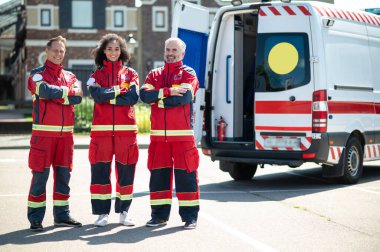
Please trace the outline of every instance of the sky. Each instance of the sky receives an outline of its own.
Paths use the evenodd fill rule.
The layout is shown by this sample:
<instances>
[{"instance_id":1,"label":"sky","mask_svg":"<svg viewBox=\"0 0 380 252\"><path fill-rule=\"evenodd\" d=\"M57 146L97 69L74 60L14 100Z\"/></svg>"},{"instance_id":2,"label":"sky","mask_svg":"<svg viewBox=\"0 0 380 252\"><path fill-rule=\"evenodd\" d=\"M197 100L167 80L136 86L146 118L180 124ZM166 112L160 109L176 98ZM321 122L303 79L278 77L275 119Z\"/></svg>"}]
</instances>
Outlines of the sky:
<instances>
[{"instance_id":1,"label":"sky","mask_svg":"<svg viewBox=\"0 0 380 252\"><path fill-rule=\"evenodd\" d=\"M376 7L380 8L380 0L334 0L334 3L339 6L342 7L346 6L346 7L362 9L367 8L371 8ZM3 2L7 2L10 0L0 0L0 4L5 3Z\"/></svg>"}]
</instances>

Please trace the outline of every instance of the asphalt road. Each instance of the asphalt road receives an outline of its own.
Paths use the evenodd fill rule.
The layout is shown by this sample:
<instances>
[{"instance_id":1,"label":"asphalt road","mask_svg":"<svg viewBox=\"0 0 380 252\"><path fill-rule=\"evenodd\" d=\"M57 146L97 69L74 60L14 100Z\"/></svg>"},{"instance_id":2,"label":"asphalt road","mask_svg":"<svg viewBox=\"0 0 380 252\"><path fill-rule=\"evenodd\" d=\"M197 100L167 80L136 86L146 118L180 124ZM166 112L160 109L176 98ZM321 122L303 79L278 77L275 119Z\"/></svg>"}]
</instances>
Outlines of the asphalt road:
<instances>
[{"instance_id":1,"label":"asphalt road","mask_svg":"<svg viewBox=\"0 0 380 252\"><path fill-rule=\"evenodd\" d=\"M0 251L176 251L350 251L380 251L380 161L367 164L360 184L349 186L338 184L334 181L321 178L321 168L314 164L307 164L300 168L292 169L281 166L268 166L258 170L253 180L244 182L234 182L229 175L218 170L218 162L212 162L202 154L199 176L201 192L201 209L198 222L198 228L194 230L184 230L178 214L178 202L174 197L171 216L167 226L156 228L149 228L144 225L150 218L149 194L148 189L149 173L145 167L147 150L141 148L134 188L135 193L130 212L136 223L135 227L125 227L117 224L118 215L111 213L109 225L103 228L97 228L92 225L96 217L91 214L90 195L90 168L87 158L87 149L76 149L74 155L74 170L72 174L70 205L72 216L83 223L83 228L57 228L53 227L52 206L52 175L48 183L47 211L43 224L46 231L39 233L30 232L26 214L26 204L31 175L27 165L28 150L0 150Z\"/></svg>"}]
</instances>

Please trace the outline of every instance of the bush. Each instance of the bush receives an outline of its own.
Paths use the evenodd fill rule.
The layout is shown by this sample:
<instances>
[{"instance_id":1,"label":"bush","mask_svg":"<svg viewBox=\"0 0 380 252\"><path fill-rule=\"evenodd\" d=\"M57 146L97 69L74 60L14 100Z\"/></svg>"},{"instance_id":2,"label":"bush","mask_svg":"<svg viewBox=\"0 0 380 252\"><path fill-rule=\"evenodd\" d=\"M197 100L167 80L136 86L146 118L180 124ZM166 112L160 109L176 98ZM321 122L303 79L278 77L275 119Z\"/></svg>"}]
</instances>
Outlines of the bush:
<instances>
[{"instance_id":1,"label":"bush","mask_svg":"<svg viewBox=\"0 0 380 252\"><path fill-rule=\"evenodd\" d=\"M76 133L81 132L85 132L89 133L90 132L93 114L93 110L94 104L93 99L88 97L84 97L79 105L75 106L75 129L74 127ZM150 106L146 104L140 102L134 106L135 111L136 123L138 127L138 133L150 133Z\"/></svg>"}]
</instances>

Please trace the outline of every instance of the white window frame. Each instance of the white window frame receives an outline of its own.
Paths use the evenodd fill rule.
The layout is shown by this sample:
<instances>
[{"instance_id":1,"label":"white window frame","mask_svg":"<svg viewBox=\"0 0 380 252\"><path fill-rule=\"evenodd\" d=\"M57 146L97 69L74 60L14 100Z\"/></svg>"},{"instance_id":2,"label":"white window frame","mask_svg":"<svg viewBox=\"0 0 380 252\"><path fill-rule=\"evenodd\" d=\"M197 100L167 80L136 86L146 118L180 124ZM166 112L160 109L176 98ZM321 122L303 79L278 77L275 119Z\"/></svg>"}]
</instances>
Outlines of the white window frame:
<instances>
[{"instance_id":1,"label":"white window frame","mask_svg":"<svg viewBox=\"0 0 380 252\"><path fill-rule=\"evenodd\" d=\"M110 17L111 22L110 24L106 24L106 28L107 30L120 31L127 31L128 29L127 16L128 10L133 9L135 8L128 8L125 6L119 6L113 5L111 6L106 7L106 12L110 13L111 16ZM123 26L121 27L115 27L115 21L114 17L115 11L122 11L123 13Z\"/></svg>"},{"instance_id":2,"label":"white window frame","mask_svg":"<svg viewBox=\"0 0 380 252\"><path fill-rule=\"evenodd\" d=\"M155 32L167 32L168 30L168 7L166 6L153 6L152 9L152 30ZM163 12L164 18L163 16L164 26L162 27L157 27L156 20L158 11L159 12Z\"/></svg>"},{"instance_id":3,"label":"white window frame","mask_svg":"<svg viewBox=\"0 0 380 252\"><path fill-rule=\"evenodd\" d=\"M55 6L51 4L37 4L39 5L32 6L28 6L28 9L33 9L37 10L37 25L28 25L27 28L29 29L48 30L52 30L59 29L58 24L54 24L55 16L55 11L58 11L58 6ZM42 22L41 18L41 14L42 10L47 10L45 9L50 10L50 26L42 26L41 23Z\"/></svg>"}]
</instances>

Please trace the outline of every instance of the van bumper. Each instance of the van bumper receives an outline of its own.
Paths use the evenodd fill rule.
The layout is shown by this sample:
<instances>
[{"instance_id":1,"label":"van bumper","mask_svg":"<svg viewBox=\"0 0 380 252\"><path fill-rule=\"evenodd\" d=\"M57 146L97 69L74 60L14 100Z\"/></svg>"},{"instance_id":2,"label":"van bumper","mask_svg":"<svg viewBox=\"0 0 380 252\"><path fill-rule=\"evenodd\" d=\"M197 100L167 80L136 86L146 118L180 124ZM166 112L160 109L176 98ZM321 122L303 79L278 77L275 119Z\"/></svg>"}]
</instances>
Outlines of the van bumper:
<instances>
[{"instance_id":1,"label":"van bumper","mask_svg":"<svg viewBox=\"0 0 380 252\"><path fill-rule=\"evenodd\" d=\"M254 144L250 144L220 143L209 145L208 146L206 141L202 141L202 148L211 150L211 158L213 161L218 160L245 163L267 164L286 165L293 167L297 167L306 162L324 163L327 160L329 151L328 136L326 133L322 133L320 139L313 139L310 148L305 151L260 150L256 150ZM312 158L304 158L308 156Z\"/></svg>"}]
</instances>

